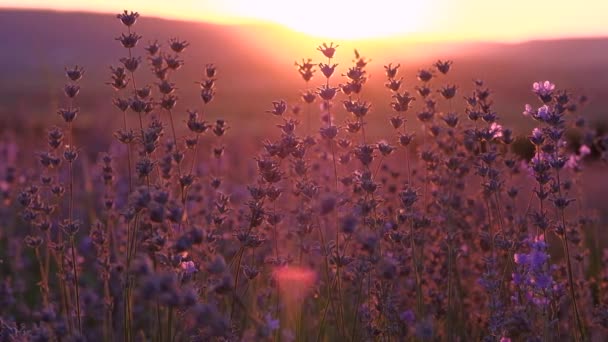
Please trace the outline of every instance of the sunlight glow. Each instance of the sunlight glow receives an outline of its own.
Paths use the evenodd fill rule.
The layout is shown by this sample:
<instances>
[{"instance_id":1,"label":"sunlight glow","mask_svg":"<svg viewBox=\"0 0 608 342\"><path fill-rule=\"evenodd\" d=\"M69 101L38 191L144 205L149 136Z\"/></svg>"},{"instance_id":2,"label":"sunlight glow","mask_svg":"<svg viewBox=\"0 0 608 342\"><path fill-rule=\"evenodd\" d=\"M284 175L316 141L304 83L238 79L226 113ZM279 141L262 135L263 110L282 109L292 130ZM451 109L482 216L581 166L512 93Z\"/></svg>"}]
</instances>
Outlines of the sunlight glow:
<instances>
[{"instance_id":1,"label":"sunlight glow","mask_svg":"<svg viewBox=\"0 0 608 342\"><path fill-rule=\"evenodd\" d=\"M261 1L242 1L240 5L233 8L239 16L255 18L281 24L296 31L320 38L353 39L373 38L400 35L417 32L423 29L426 21L430 16L434 1L426 1L404 0L400 1L384 0L375 0L372 6L356 1L328 0L309 0L294 4L294 2L278 0L263 0Z\"/></svg>"},{"instance_id":2,"label":"sunlight glow","mask_svg":"<svg viewBox=\"0 0 608 342\"><path fill-rule=\"evenodd\" d=\"M575 37L596 37L608 35L608 27L605 23L608 10L608 0L584 0L580 2L569 0L513 0L505 1L483 0L373 0L369 1L355 0L180 0L176 1L152 0L0 0L0 8L50 9L64 11L93 11L114 14L126 9L140 12L142 16L207 22L230 25L251 24L277 24L310 36L318 40L333 40L337 41L388 38L406 35L408 39L429 40L459 40L518 41Z\"/></svg>"}]
</instances>

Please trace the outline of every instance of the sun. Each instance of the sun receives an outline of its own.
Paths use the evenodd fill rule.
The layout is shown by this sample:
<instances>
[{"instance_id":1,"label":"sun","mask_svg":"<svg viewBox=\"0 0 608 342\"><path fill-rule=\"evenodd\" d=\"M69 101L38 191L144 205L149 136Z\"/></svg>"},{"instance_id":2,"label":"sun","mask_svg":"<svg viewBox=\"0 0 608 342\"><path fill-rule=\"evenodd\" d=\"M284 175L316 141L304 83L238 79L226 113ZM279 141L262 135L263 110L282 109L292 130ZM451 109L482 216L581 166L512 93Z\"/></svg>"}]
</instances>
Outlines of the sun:
<instances>
[{"instance_id":1,"label":"sun","mask_svg":"<svg viewBox=\"0 0 608 342\"><path fill-rule=\"evenodd\" d=\"M278 23L296 31L320 38L332 38L346 40L352 40L387 37L415 33L424 29L431 17L432 5L434 0L421 1L417 0L380 0L362 1L352 0L348 1L336 0L302 0L298 1L280 0L261 0L257 1L243 1L237 10L241 16Z\"/></svg>"}]
</instances>

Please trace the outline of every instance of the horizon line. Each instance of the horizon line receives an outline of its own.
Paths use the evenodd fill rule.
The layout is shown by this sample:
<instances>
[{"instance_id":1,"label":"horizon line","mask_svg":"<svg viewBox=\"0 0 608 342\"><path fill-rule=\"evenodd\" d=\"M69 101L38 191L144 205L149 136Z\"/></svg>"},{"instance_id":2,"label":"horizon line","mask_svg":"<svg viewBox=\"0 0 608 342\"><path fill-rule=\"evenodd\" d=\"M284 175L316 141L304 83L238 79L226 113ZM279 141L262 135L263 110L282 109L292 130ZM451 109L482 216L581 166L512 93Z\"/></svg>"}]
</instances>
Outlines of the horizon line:
<instances>
[{"instance_id":1,"label":"horizon line","mask_svg":"<svg viewBox=\"0 0 608 342\"><path fill-rule=\"evenodd\" d=\"M497 38L493 39L489 38L468 38L464 36L440 37L437 32L425 33L397 33L379 37L353 38L325 37L302 32L275 21L249 18L239 18L240 22L231 22L227 20L220 20L198 19L174 16L164 16L156 14L151 14L144 17L156 20L170 21L199 24L214 25L220 27L241 27L250 26L280 28L282 31L301 35L311 39L343 41L344 42L360 42L364 43L374 41L403 40L409 40L413 43L449 43L488 44L516 45L535 42L546 42L570 40L595 40L608 39L608 34L592 34L582 35L578 34L554 36L536 36L525 38L511 38L505 39ZM119 13L102 10L94 10L51 8L4 6L0 6L0 12L32 12L45 13L98 15L96 16L109 15L114 16Z\"/></svg>"}]
</instances>

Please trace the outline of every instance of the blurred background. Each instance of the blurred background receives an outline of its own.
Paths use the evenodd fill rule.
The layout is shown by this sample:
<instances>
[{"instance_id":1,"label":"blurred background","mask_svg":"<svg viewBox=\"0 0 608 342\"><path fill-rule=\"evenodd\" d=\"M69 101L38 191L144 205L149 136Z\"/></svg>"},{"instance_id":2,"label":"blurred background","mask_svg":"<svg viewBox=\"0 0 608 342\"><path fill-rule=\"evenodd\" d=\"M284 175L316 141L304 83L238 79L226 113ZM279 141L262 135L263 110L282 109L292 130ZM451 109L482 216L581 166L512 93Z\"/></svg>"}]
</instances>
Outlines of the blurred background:
<instances>
[{"instance_id":1,"label":"blurred background","mask_svg":"<svg viewBox=\"0 0 608 342\"><path fill-rule=\"evenodd\" d=\"M143 57L146 43L157 40L166 47L168 39L177 38L191 43L182 55L186 65L170 78L177 84L179 100L175 113L179 121L186 119L186 110L200 110L202 104L198 84L206 64L213 63L218 67L217 96L204 113L211 119L221 117L231 121L231 137L259 139L275 126L267 121L273 100L285 99L290 105L297 105L304 90L320 86L323 82L319 70L306 86L293 63L309 57L315 63L326 62L316 47L323 42L334 42L340 45L336 54L337 72L333 79L337 86L353 62L355 49L370 62L367 67L369 79L361 96L374 104L369 119L370 134L383 135L389 130L390 93L385 87L384 65L400 63L405 88L412 91L417 82L416 71L427 68L438 59L454 60L453 70L435 86L458 84L458 95L452 107L462 113L464 105L460 99L471 92L473 79L482 79L494 93L493 99L502 123L514 129L519 137L528 134L534 122L521 114L526 103L537 104L531 89L532 82L548 79L577 97L584 95L589 101L577 111L597 130L603 131L607 128L608 82L608 27L602 24L602 15L608 12L608 2L588 1L575 6L566 1L512 1L508 4L473 0L443 1L376 1L363 5L356 1L308 2L274 1L230 1L128 1L129 9L140 11L141 17L133 30L144 37L135 51ZM106 83L110 80L109 66L117 66L126 52L115 39L124 31L116 16L126 4L121 1L2 1L0 5L0 73L0 135L43 145L42 135L50 125L58 123L56 109L66 103L62 92L65 66L82 65L86 71L78 104L81 110L77 134L95 138L96 145L87 147L91 153L106 150L112 138L110 132L121 123L121 115L110 102L116 92ZM150 71L145 67L137 71L138 85L155 82ZM338 120L343 120L346 114L337 112Z\"/></svg>"}]
</instances>

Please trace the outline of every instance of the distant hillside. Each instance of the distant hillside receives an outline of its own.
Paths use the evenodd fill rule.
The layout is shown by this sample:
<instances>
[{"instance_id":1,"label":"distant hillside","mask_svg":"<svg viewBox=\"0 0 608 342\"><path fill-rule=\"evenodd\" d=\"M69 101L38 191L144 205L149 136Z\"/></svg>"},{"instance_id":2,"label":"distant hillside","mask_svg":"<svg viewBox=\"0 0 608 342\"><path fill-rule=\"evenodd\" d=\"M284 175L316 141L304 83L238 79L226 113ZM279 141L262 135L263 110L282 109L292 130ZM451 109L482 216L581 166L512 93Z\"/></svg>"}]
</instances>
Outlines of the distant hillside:
<instances>
[{"instance_id":1,"label":"distant hillside","mask_svg":"<svg viewBox=\"0 0 608 342\"><path fill-rule=\"evenodd\" d=\"M389 95L381 85L384 81L383 66L390 62L403 64L401 70L408 88L416 84L414 74L418 68L425 67L438 58L455 60L453 72L442 82L459 83L462 96L470 90L472 78L482 78L496 91L495 100L497 108L505 121L518 124L523 103L535 101L529 90L533 81L548 79L579 94L587 94L592 101L586 110L593 119L606 118L608 105L608 39L594 39L534 41L519 44L414 42L405 38L361 43L356 47L350 42L341 43L338 52L341 75L349 65L355 48L372 60L368 69L371 77L364 96L374 101L374 116L387 117ZM124 29L112 15L6 10L0 12L0 100L0 125L12 124L11 118L29 117L35 119L47 116L54 121L53 109L61 99L60 88L64 81L63 70L65 65L79 64L86 68L87 73L82 85L81 107L88 112L106 116L115 115L108 100L113 93L104 83L109 79L108 66L118 64L118 59L126 53L115 39ZM316 45L320 43L305 36L271 25L227 26L203 23L163 20L143 16L134 29L144 37L142 43L157 39L164 44L170 36L187 40L192 44L183 55L187 65L173 78L180 89L180 111L200 105L196 82L206 62L216 64L219 71L217 102L208 108L214 116L221 115L234 120L251 120L265 115L271 101L282 98L294 102L305 83L298 78L293 62L307 56L320 61ZM144 69L137 74L139 84L152 81ZM310 83L315 86L321 82L318 77ZM142 53L143 44L137 50Z\"/></svg>"}]
</instances>

